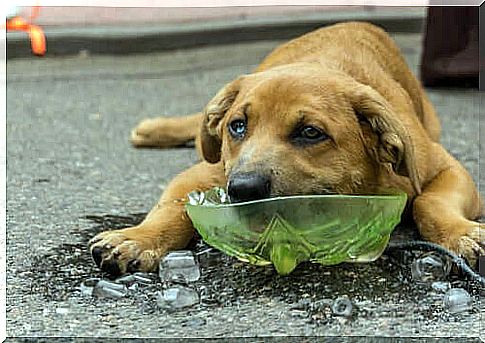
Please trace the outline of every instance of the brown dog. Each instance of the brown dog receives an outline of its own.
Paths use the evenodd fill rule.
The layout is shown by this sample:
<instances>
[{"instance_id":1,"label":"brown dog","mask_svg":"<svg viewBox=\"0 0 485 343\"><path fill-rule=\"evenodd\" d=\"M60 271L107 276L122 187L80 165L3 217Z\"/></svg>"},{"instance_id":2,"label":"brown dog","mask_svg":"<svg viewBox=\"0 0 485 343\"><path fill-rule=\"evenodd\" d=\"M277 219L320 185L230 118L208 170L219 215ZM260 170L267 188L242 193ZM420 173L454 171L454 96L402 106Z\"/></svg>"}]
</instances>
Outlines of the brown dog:
<instances>
[{"instance_id":1,"label":"brown dog","mask_svg":"<svg viewBox=\"0 0 485 343\"><path fill-rule=\"evenodd\" d=\"M136 270L155 271L161 257L170 250L184 248L195 233L184 209L186 194L193 190L206 190L215 186L226 186L232 201L242 201L279 195L334 193L357 194L378 193L381 188L399 188L407 193L412 204L412 214L423 238L442 245L466 257L472 264L484 250L484 225L474 221L481 213L481 201L473 181L465 169L439 144L440 124L433 108L420 84L412 74L395 44L385 32L370 24L356 22L339 24L312 32L278 47L261 64L254 73L242 76L222 88L209 103L203 112L182 118L160 118L144 121L132 132L132 143L137 147L147 146L166 147L184 143L195 138L205 160L177 176L162 195L160 200L141 224L127 229L103 232L92 239L90 249L96 263L105 271L116 275Z\"/></svg>"}]
</instances>

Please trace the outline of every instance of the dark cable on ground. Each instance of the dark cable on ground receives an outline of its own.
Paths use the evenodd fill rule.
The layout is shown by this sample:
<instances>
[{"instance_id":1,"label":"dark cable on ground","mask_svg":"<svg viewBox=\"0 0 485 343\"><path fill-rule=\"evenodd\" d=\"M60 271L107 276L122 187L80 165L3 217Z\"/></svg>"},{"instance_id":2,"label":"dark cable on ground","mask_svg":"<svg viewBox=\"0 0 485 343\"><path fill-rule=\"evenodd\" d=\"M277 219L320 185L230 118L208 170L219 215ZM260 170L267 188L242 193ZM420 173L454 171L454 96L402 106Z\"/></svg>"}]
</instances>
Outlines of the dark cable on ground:
<instances>
[{"instance_id":1,"label":"dark cable on ground","mask_svg":"<svg viewBox=\"0 0 485 343\"><path fill-rule=\"evenodd\" d=\"M464 259L445 248L437 244L432 243L423 241L405 241L401 242L390 242L386 250L387 251L399 249L410 250L417 250L434 251L446 256L450 257L453 263L467 276L471 279L485 286L485 277L483 277L470 268Z\"/></svg>"}]
</instances>

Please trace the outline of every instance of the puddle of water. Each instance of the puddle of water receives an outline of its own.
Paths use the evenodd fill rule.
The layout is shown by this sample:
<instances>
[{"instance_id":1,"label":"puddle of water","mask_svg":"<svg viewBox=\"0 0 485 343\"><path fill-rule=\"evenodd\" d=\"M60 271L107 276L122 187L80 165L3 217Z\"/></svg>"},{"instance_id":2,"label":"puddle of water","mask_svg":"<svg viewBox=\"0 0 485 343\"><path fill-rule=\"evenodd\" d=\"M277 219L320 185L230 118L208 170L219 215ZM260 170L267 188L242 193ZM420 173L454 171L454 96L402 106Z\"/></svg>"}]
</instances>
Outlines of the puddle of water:
<instances>
[{"instance_id":1,"label":"puddle of water","mask_svg":"<svg viewBox=\"0 0 485 343\"><path fill-rule=\"evenodd\" d=\"M250 302L262 304L274 301L281 301L287 303L296 316L304 316L310 322L323 325L335 319L327 300L335 299L340 296L346 296L355 304L354 317L374 318L380 316L396 317L403 316L411 310L427 318L433 319L446 317L437 302L430 301L428 289L417 285L411 281L410 263L418 254L405 251L398 251L384 256L372 263L360 264L344 264L328 267L310 263L301 264L290 276L279 276L272 267L260 267L247 264L214 250L208 258L200 258L201 278L193 285L201 295L201 303L182 312L189 314L216 307L235 306ZM119 229L136 225L145 217L144 212L125 216L107 215L92 215L84 217L94 223L81 229L81 242L73 244L62 244L47 254L33 258L32 267L32 292L41 295L50 300L59 301L74 297L81 298L81 294L78 288L84 280L95 277L108 278L94 263L87 248L87 241L98 233L108 229ZM163 285L160 281L140 288L131 299L137 303L141 313L153 313L157 311L156 295ZM208 246L200 240L193 240L188 248L196 252L207 250ZM466 287L466 281L461 280L456 276L451 276L452 287ZM85 301L100 302L92 299Z\"/></svg>"}]
</instances>

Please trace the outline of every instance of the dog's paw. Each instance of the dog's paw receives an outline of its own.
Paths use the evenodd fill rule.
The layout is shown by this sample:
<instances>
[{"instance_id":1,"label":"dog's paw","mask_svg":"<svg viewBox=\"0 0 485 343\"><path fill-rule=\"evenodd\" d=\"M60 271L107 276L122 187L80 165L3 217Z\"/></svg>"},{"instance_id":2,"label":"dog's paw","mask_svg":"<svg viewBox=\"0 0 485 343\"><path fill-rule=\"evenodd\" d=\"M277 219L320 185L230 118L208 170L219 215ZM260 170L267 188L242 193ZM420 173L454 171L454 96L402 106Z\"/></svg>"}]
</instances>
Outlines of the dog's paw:
<instances>
[{"instance_id":1,"label":"dog's paw","mask_svg":"<svg viewBox=\"0 0 485 343\"><path fill-rule=\"evenodd\" d=\"M143 120L132 130L130 140L133 146L138 147L149 147L158 145L158 132L160 128L160 121L157 117L156 119L147 119Z\"/></svg>"},{"instance_id":2,"label":"dog's paw","mask_svg":"<svg viewBox=\"0 0 485 343\"><path fill-rule=\"evenodd\" d=\"M194 128L190 126L190 121L188 124L184 118L170 117L157 117L143 120L132 130L130 140L133 146L140 148L146 147L159 148L165 148L183 145L188 143L195 138Z\"/></svg>"},{"instance_id":3,"label":"dog's paw","mask_svg":"<svg viewBox=\"0 0 485 343\"><path fill-rule=\"evenodd\" d=\"M478 259L481 256L485 256L485 224L476 222L470 222L472 227L468 229L466 234L458 238L454 243L452 249L459 255L465 258L471 266L475 267Z\"/></svg>"},{"instance_id":4,"label":"dog's paw","mask_svg":"<svg viewBox=\"0 0 485 343\"><path fill-rule=\"evenodd\" d=\"M103 271L115 276L121 275L128 272L134 272L138 271L151 272L156 270L160 259L164 252L163 249L153 246L148 240L137 238L136 229L134 228L119 230L107 231L100 233L89 241L89 248L92 256L95 262Z\"/></svg>"},{"instance_id":5,"label":"dog's paw","mask_svg":"<svg viewBox=\"0 0 485 343\"><path fill-rule=\"evenodd\" d=\"M144 119L132 130L130 140L133 146L139 148L146 147L165 148L186 143L187 137L183 134L181 134L181 130L180 123L177 122L177 119L160 117L156 118Z\"/></svg>"}]
</instances>

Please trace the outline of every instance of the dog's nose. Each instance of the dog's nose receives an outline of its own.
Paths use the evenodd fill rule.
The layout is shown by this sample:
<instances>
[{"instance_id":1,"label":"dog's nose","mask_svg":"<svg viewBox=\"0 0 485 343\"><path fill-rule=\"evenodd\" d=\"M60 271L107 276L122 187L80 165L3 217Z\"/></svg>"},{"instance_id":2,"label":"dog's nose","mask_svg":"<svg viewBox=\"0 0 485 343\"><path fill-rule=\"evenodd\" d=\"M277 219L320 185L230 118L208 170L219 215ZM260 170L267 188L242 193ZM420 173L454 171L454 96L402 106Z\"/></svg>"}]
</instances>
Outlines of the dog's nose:
<instances>
[{"instance_id":1,"label":"dog's nose","mask_svg":"<svg viewBox=\"0 0 485 343\"><path fill-rule=\"evenodd\" d=\"M257 173L238 173L231 176L228 185L228 195L232 203L242 202L267 198L270 196L271 188L271 182L270 177Z\"/></svg>"}]
</instances>

